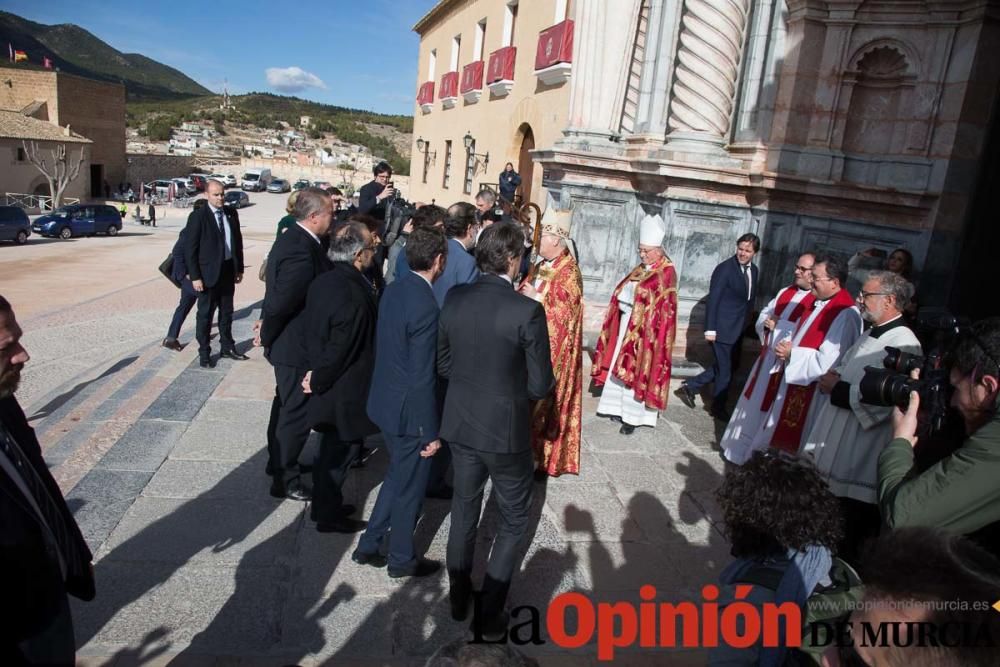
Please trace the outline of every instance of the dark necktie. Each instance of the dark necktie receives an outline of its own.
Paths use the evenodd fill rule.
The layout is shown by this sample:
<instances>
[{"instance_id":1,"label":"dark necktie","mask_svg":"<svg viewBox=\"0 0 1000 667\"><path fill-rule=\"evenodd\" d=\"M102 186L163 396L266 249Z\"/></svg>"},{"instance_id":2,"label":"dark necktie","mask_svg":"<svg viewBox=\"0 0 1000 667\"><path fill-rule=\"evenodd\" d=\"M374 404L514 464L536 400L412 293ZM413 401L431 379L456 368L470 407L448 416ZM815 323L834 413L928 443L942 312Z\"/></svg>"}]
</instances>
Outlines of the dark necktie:
<instances>
[{"instance_id":1,"label":"dark necktie","mask_svg":"<svg viewBox=\"0 0 1000 667\"><path fill-rule=\"evenodd\" d=\"M223 214L221 209L217 209L215 211L220 234L221 232L224 237L225 233L223 222Z\"/></svg>"},{"instance_id":2,"label":"dark necktie","mask_svg":"<svg viewBox=\"0 0 1000 667\"><path fill-rule=\"evenodd\" d=\"M46 524L54 537L67 569L67 577L82 575L83 559L75 541L58 506L34 468L25 456L11 434L0 423L0 448L10 461L34 500Z\"/></svg>"},{"instance_id":3,"label":"dark necktie","mask_svg":"<svg viewBox=\"0 0 1000 667\"><path fill-rule=\"evenodd\" d=\"M747 287L748 301L750 297L751 285L751 278L749 268L749 264L742 266L745 282Z\"/></svg>"}]
</instances>

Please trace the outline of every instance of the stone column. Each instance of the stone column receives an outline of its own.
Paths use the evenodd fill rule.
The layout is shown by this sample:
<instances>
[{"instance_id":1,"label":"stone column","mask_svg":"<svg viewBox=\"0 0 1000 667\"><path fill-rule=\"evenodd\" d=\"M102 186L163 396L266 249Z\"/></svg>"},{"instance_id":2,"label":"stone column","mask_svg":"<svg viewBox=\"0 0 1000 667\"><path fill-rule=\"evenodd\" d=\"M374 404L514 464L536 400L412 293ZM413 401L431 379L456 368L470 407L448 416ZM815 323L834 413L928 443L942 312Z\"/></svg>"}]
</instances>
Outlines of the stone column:
<instances>
[{"instance_id":1,"label":"stone column","mask_svg":"<svg viewBox=\"0 0 1000 667\"><path fill-rule=\"evenodd\" d=\"M574 3L575 25L573 70L571 80L570 106L566 134L571 142L576 138L585 140L598 139L608 140L618 135L629 65L641 0L623 0L612 3L605 0L578 0Z\"/></svg>"},{"instance_id":2,"label":"stone column","mask_svg":"<svg viewBox=\"0 0 1000 667\"><path fill-rule=\"evenodd\" d=\"M722 153L728 132L749 10L749 0L685 0L668 119L668 146L679 150Z\"/></svg>"},{"instance_id":3,"label":"stone column","mask_svg":"<svg viewBox=\"0 0 1000 667\"><path fill-rule=\"evenodd\" d=\"M680 5L669 0L651 0L637 111L635 134L656 136L657 140L662 142L667 132L667 111L674 56L678 15L682 9Z\"/></svg>"}]
</instances>

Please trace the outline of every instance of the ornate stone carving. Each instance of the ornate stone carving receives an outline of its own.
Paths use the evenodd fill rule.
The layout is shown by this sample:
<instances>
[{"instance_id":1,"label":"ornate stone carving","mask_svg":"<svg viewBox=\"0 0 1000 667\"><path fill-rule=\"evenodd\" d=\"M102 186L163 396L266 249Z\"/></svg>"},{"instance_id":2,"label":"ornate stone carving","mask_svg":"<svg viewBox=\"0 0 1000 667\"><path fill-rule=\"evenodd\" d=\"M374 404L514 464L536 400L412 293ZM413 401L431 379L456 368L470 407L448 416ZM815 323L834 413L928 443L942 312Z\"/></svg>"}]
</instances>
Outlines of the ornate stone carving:
<instances>
[{"instance_id":1,"label":"ornate stone carving","mask_svg":"<svg viewBox=\"0 0 1000 667\"><path fill-rule=\"evenodd\" d=\"M669 131L705 134L716 140L723 138L728 130L749 7L749 0L685 0L668 121Z\"/></svg>"}]
</instances>

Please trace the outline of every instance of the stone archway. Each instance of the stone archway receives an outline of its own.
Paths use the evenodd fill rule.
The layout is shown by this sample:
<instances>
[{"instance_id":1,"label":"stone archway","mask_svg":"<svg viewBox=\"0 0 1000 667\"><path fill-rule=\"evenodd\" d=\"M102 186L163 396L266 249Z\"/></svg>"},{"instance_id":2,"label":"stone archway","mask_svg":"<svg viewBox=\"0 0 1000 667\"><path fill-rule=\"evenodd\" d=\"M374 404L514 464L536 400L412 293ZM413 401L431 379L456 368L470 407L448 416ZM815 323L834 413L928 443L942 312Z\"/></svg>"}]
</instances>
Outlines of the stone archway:
<instances>
[{"instance_id":1,"label":"stone archway","mask_svg":"<svg viewBox=\"0 0 1000 667\"><path fill-rule=\"evenodd\" d=\"M535 149L535 141L533 131L529 124L523 123L518 130L518 134L520 137L520 144L518 156L517 171L521 178L521 182L520 191L522 204L531 201L533 178L534 162L531 155L531 151Z\"/></svg>"}]
</instances>

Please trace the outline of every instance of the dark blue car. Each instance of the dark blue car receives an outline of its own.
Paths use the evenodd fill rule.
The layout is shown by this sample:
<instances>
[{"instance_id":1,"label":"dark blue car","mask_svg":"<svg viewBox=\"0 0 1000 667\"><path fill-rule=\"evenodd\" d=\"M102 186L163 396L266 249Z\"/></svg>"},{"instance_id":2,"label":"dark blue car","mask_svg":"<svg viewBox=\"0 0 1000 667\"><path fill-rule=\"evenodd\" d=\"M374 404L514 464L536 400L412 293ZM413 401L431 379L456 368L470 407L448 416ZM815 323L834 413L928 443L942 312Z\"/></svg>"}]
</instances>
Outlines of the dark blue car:
<instances>
[{"instance_id":1,"label":"dark blue car","mask_svg":"<svg viewBox=\"0 0 1000 667\"><path fill-rule=\"evenodd\" d=\"M12 206L0 206L0 241L13 241L17 244L25 244L31 233L31 226L28 217L22 209Z\"/></svg>"},{"instance_id":2,"label":"dark blue car","mask_svg":"<svg viewBox=\"0 0 1000 667\"><path fill-rule=\"evenodd\" d=\"M32 225L32 230L39 235L67 239L78 236L88 236L96 234L106 234L113 237L122 229L122 219L118 211L111 206L92 204L75 204L61 207L52 213L37 218Z\"/></svg>"}]
</instances>

